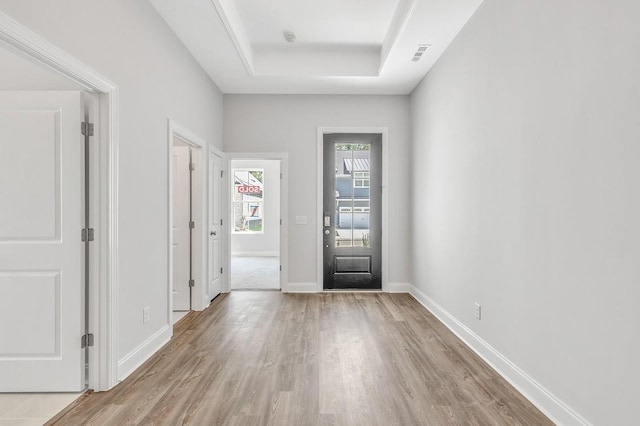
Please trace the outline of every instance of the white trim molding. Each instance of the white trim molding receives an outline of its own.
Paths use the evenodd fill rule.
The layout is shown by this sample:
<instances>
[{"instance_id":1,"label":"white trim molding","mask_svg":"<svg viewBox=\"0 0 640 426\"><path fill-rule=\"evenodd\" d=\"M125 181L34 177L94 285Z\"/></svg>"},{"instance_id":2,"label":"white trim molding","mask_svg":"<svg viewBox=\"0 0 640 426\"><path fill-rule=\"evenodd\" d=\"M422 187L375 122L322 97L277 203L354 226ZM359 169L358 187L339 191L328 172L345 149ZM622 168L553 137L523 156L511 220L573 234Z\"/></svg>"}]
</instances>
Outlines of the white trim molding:
<instances>
[{"instance_id":1,"label":"white trim molding","mask_svg":"<svg viewBox=\"0 0 640 426\"><path fill-rule=\"evenodd\" d=\"M382 207L381 218L382 235L381 248L381 259L382 291L389 292L389 272L388 253L389 245L388 232L389 226L388 219L389 215L388 188L389 166L389 132L388 127L338 127L318 126L317 131L317 176L316 233L317 237L316 244L317 257L316 262L316 291L323 291L323 220L323 196L324 186L323 182L324 144L324 133L349 133L382 134L382 186L381 203Z\"/></svg>"},{"instance_id":2,"label":"white trim molding","mask_svg":"<svg viewBox=\"0 0 640 426\"><path fill-rule=\"evenodd\" d=\"M568 426L590 426L589 422L582 417L516 365L480 337L418 288L412 285L410 289L410 294L450 330L506 380L556 424Z\"/></svg>"},{"instance_id":3,"label":"white trim molding","mask_svg":"<svg viewBox=\"0 0 640 426\"><path fill-rule=\"evenodd\" d=\"M122 358L118 363L118 381L122 381L132 373L167 343L170 341L172 334L172 325L165 325L153 335L139 345L133 350Z\"/></svg>"},{"instance_id":4,"label":"white trim molding","mask_svg":"<svg viewBox=\"0 0 640 426\"><path fill-rule=\"evenodd\" d=\"M410 293L411 291L411 287L412 287L411 283L388 283L386 287L385 291L391 293Z\"/></svg>"},{"instance_id":5,"label":"white trim molding","mask_svg":"<svg viewBox=\"0 0 640 426\"><path fill-rule=\"evenodd\" d=\"M317 289L317 283L313 282L301 283L289 283L286 289L282 289L282 293L315 293L322 292Z\"/></svg>"},{"instance_id":6,"label":"white trim molding","mask_svg":"<svg viewBox=\"0 0 640 426\"><path fill-rule=\"evenodd\" d=\"M90 351L89 376L89 387L97 391L107 390L117 384L117 371L118 289L118 160L119 132L118 87L68 54L6 15L0 12L0 39L16 52L46 67L92 92L98 94L100 106L100 121L97 134L100 145L98 152L100 168L98 187L99 199L99 215L95 223L102 228L96 230L101 240L96 240L96 257L91 264L99 266L99 282L92 282L89 289L96 297L91 297L90 310L90 325L95 336L95 345Z\"/></svg>"}]
</instances>

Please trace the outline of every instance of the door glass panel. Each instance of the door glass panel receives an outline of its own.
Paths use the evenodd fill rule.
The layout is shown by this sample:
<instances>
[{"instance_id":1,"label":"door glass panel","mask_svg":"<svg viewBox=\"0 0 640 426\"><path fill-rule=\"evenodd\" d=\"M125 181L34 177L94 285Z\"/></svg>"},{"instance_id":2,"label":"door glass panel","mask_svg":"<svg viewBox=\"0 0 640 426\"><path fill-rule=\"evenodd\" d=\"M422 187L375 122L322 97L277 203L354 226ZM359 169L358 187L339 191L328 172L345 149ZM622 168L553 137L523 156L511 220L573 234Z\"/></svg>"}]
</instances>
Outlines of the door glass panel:
<instances>
[{"instance_id":1,"label":"door glass panel","mask_svg":"<svg viewBox=\"0 0 640 426\"><path fill-rule=\"evenodd\" d=\"M336 230L335 247L370 247L370 144L353 143L337 143L335 147L335 173L336 203L335 218Z\"/></svg>"}]
</instances>

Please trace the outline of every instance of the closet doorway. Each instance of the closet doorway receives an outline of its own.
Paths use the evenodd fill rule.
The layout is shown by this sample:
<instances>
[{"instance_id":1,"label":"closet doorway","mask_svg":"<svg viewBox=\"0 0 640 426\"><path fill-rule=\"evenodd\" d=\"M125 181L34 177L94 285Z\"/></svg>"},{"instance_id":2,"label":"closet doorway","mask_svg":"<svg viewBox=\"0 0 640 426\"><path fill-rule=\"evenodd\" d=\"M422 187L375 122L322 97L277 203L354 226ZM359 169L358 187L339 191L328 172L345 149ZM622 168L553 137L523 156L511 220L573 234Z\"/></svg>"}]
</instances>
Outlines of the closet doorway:
<instances>
[{"instance_id":1,"label":"closet doorway","mask_svg":"<svg viewBox=\"0 0 640 426\"><path fill-rule=\"evenodd\" d=\"M202 166L200 147L193 145L188 141L174 134L172 138L171 157L171 231L172 271L171 275L172 281L171 291L173 318L173 324L187 313L194 308L194 289L196 282L201 283L202 244L201 231L203 224L199 215L202 208L202 189L200 173Z\"/></svg>"}]
</instances>

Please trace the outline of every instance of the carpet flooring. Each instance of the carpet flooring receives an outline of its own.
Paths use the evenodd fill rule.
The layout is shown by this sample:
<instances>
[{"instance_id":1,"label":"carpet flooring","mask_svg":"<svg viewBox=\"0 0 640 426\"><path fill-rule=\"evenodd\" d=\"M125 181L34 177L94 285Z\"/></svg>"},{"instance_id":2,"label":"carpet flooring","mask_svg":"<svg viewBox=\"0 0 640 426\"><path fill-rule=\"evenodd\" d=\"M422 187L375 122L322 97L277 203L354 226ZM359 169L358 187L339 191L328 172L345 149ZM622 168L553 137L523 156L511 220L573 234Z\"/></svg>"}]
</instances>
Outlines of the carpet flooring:
<instances>
[{"instance_id":1,"label":"carpet flooring","mask_svg":"<svg viewBox=\"0 0 640 426\"><path fill-rule=\"evenodd\" d=\"M279 274L279 257L255 257L233 256L231 260L231 289L280 289Z\"/></svg>"}]
</instances>

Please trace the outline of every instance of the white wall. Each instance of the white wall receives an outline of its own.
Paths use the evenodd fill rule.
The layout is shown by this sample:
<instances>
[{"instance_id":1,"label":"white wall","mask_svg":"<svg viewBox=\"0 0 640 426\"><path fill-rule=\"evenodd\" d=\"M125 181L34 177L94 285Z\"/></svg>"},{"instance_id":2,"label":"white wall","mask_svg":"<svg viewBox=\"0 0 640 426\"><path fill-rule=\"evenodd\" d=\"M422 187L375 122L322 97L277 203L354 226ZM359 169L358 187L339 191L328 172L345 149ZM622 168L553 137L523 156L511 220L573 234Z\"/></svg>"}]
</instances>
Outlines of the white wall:
<instances>
[{"instance_id":1,"label":"white wall","mask_svg":"<svg viewBox=\"0 0 640 426\"><path fill-rule=\"evenodd\" d=\"M218 147L222 147L222 95L147 1L113 0L67 0L63 2L40 0L3 0L0 6L2 11L103 75L120 88L119 217L119 254L118 299L119 309L118 356L121 361L118 374L122 377L168 335L167 302L167 256L167 118L171 118ZM142 325L142 308L150 306L150 322Z\"/></svg>"},{"instance_id":2,"label":"white wall","mask_svg":"<svg viewBox=\"0 0 640 426\"><path fill-rule=\"evenodd\" d=\"M389 178L390 222L389 279L391 283L408 283L410 276L408 242L410 238L409 217L409 138L409 96L342 96L290 95L224 95L224 147L226 152L287 152L289 156L289 202L288 217L289 271L289 282L293 284L305 284L316 283L316 258L317 236L316 181L316 164L317 126L352 126L389 127ZM295 216L308 216L308 225L295 225Z\"/></svg>"},{"instance_id":3,"label":"white wall","mask_svg":"<svg viewBox=\"0 0 640 426\"><path fill-rule=\"evenodd\" d=\"M599 425L637 424L637 400L640 393L640 346L637 313L640 309L640 130L640 25L640 3L636 1L487 0L411 97L413 132L413 200L413 279L418 293L431 299L473 332L586 420ZM537 394L544 405L567 424L572 422L552 400ZM482 303L482 321L473 318L473 302Z\"/></svg>"},{"instance_id":4,"label":"white wall","mask_svg":"<svg viewBox=\"0 0 640 426\"><path fill-rule=\"evenodd\" d=\"M262 256L266 255L275 256L279 254L280 246L279 242L280 238L280 160L232 160L230 173L235 169L264 169L264 214L263 216L264 224L263 228L264 232L260 234L245 234L231 233L231 255L251 255ZM230 193L234 192L231 188Z\"/></svg>"}]
</instances>

